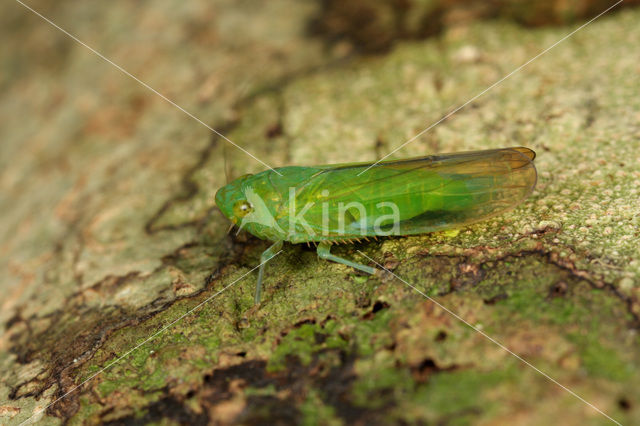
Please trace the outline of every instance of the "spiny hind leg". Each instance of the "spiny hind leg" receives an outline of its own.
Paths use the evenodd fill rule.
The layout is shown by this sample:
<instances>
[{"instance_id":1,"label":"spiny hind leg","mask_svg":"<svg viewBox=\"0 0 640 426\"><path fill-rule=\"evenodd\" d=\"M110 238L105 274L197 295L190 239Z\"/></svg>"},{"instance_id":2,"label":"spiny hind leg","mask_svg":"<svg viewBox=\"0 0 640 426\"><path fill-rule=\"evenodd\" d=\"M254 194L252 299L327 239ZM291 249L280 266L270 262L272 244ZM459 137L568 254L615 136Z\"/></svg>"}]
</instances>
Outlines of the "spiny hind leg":
<instances>
[{"instance_id":1,"label":"spiny hind leg","mask_svg":"<svg viewBox=\"0 0 640 426\"><path fill-rule=\"evenodd\" d=\"M325 242L321 242L318 246L317 253L320 258L332 261L346 265L367 273L370 274L374 274L376 269L372 267L354 262L334 255L330 253L331 244Z\"/></svg>"},{"instance_id":2,"label":"spiny hind leg","mask_svg":"<svg viewBox=\"0 0 640 426\"><path fill-rule=\"evenodd\" d=\"M263 252L260 259L261 264L259 268L258 278L254 300L255 304L259 304L260 302L264 269L267 261L271 259L283 246L283 241L277 241Z\"/></svg>"}]
</instances>

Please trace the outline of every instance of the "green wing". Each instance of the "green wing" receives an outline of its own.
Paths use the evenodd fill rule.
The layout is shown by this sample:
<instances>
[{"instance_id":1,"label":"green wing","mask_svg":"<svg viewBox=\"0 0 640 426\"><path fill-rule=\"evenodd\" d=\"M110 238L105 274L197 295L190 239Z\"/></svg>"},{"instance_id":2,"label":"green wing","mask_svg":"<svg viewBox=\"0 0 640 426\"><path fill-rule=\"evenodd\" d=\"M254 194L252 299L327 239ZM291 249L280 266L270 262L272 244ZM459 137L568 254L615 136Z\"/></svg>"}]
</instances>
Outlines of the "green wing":
<instances>
[{"instance_id":1,"label":"green wing","mask_svg":"<svg viewBox=\"0 0 640 426\"><path fill-rule=\"evenodd\" d=\"M502 149L450 154L383 162L371 167L372 163L363 163L305 168L304 179L296 181L296 206L310 205L303 216L308 228L296 232L292 241L296 242L395 234L401 235L423 233L463 226L501 213L515 206L525 199L535 187L537 176L533 161L535 154L531 149L518 147Z\"/></svg>"}]
</instances>

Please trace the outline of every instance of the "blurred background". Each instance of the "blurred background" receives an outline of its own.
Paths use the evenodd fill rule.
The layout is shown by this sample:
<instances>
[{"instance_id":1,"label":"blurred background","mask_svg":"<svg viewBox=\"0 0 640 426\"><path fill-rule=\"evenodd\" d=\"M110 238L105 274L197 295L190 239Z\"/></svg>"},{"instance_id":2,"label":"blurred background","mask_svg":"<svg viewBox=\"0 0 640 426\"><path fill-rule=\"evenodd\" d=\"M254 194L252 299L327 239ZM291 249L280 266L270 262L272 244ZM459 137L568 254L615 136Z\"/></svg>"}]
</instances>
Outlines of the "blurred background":
<instances>
[{"instance_id":1,"label":"blurred background","mask_svg":"<svg viewBox=\"0 0 640 426\"><path fill-rule=\"evenodd\" d=\"M129 1L93 2L36 0L5 3L0 24L0 271L0 424L18 424L29 419L45 424L78 423L246 424L267 422L319 424L373 423L600 424L609 420L398 282L365 277L337 265L317 261L314 251L293 245L269 268L264 305L253 309L253 274L111 368L114 360L252 269L268 243L244 234L227 236L228 223L214 206L214 192L232 178L271 167L377 160L615 4L605 0L524 1L514 0L304 0ZM399 158L434 153L524 145L538 151L539 184L530 200L509 214L450 235L424 235L356 246L540 368L622 423L640 420L638 327L640 275L638 192L640 188L640 111L639 0L626 0L395 154ZM35 11L101 54L108 62L38 16ZM216 129L256 158L227 143L206 126ZM354 246L340 248L344 257L358 258ZM110 366L81 388L75 386Z\"/></svg>"}]
</instances>

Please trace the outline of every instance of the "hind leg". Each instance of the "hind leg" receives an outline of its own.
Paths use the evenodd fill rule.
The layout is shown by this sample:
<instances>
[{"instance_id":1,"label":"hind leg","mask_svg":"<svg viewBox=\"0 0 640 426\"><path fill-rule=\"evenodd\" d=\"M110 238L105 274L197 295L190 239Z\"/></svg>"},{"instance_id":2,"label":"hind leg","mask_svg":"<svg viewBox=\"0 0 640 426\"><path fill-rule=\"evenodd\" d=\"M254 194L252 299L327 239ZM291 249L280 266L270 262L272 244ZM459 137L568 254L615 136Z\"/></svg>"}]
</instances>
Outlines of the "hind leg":
<instances>
[{"instance_id":1,"label":"hind leg","mask_svg":"<svg viewBox=\"0 0 640 426\"><path fill-rule=\"evenodd\" d=\"M334 255L330 253L331 244L325 242L321 242L318 246L317 251L318 257L328 260L343 264L354 268L369 274L374 274L376 269L372 267L354 262Z\"/></svg>"}]
</instances>

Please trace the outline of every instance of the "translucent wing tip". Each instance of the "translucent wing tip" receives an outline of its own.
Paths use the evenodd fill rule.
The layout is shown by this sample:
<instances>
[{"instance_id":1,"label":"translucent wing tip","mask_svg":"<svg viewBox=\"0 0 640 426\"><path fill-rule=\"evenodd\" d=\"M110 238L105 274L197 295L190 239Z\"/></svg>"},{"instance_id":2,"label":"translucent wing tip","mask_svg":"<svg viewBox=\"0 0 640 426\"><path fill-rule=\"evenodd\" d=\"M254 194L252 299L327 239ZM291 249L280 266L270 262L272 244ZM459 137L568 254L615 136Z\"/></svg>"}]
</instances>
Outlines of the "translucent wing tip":
<instances>
[{"instance_id":1,"label":"translucent wing tip","mask_svg":"<svg viewBox=\"0 0 640 426\"><path fill-rule=\"evenodd\" d=\"M512 158L510 162L514 170L519 170L518 177L521 181L523 187L528 187L529 189L522 199L527 198L533 191L537 183L537 171L533 161L536 157L536 153L531 149L524 147L511 147L510 150L518 152L518 158Z\"/></svg>"},{"instance_id":2,"label":"translucent wing tip","mask_svg":"<svg viewBox=\"0 0 640 426\"><path fill-rule=\"evenodd\" d=\"M531 149L526 147L513 147L509 149L511 149L519 152L523 154L529 158L532 162L536 157L536 153Z\"/></svg>"}]
</instances>

